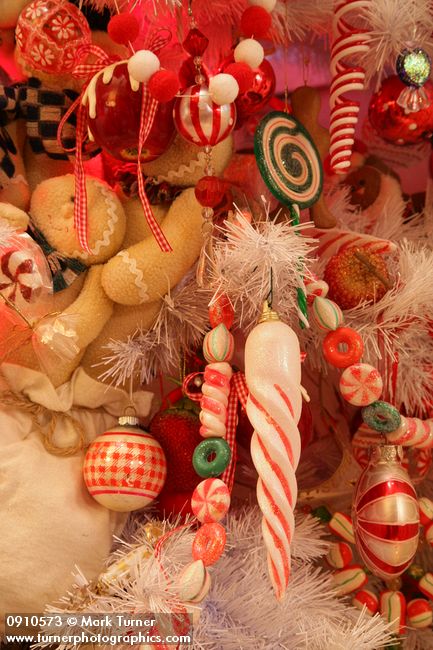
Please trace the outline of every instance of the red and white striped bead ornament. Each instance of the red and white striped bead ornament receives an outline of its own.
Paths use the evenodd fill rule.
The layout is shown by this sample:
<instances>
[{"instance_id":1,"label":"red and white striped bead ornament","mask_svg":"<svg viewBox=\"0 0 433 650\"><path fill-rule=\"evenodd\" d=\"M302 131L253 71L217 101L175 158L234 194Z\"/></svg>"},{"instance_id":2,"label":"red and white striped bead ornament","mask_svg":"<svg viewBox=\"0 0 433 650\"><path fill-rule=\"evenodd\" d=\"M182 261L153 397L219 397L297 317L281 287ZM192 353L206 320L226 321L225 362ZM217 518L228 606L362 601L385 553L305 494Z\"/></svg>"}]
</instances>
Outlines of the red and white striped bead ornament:
<instances>
[{"instance_id":1,"label":"red and white striped bead ornament","mask_svg":"<svg viewBox=\"0 0 433 650\"><path fill-rule=\"evenodd\" d=\"M371 617L378 611L379 605L379 600L375 593L368 589L362 589L356 593L352 600L352 605L358 609L363 610L365 606L365 610Z\"/></svg>"},{"instance_id":2,"label":"red and white striped bead ornament","mask_svg":"<svg viewBox=\"0 0 433 650\"><path fill-rule=\"evenodd\" d=\"M426 600L422 598L416 598L407 603L406 617L408 626L418 629L426 628L431 626L433 622L433 612L431 604Z\"/></svg>"},{"instance_id":3,"label":"red and white striped bead ornament","mask_svg":"<svg viewBox=\"0 0 433 650\"><path fill-rule=\"evenodd\" d=\"M407 474L401 465L401 448L389 445L382 445L374 448L368 465L359 478L353 501L352 516L355 538L358 550L366 566L376 575L384 579L390 579L402 574L410 565L417 550L419 533L419 510L416 493Z\"/></svg>"},{"instance_id":4,"label":"red and white striped bead ornament","mask_svg":"<svg viewBox=\"0 0 433 650\"><path fill-rule=\"evenodd\" d=\"M393 633L398 635L403 633L405 625L406 615L406 600L404 596L400 591L387 590L380 593L380 611L381 615L390 625L390 631Z\"/></svg>"},{"instance_id":5,"label":"red and white striped bead ornament","mask_svg":"<svg viewBox=\"0 0 433 650\"><path fill-rule=\"evenodd\" d=\"M204 85L196 84L186 89L180 97L176 100L173 113L175 126L181 136L186 140L198 146L214 146L229 136L235 125L236 119L236 108L234 103L219 105L212 101L208 87Z\"/></svg>"},{"instance_id":6,"label":"red and white striped bead ornament","mask_svg":"<svg viewBox=\"0 0 433 650\"><path fill-rule=\"evenodd\" d=\"M84 481L89 492L96 501L108 509L121 512L128 512L140 509L150 504L159 494L164 486L167 470L166 460L162 447L152 435L138 427L139 420L134 416L119 417L119 425L105 432L94 440L90 445L85 456L83 468Z\"/></svg>"}]
</instances>

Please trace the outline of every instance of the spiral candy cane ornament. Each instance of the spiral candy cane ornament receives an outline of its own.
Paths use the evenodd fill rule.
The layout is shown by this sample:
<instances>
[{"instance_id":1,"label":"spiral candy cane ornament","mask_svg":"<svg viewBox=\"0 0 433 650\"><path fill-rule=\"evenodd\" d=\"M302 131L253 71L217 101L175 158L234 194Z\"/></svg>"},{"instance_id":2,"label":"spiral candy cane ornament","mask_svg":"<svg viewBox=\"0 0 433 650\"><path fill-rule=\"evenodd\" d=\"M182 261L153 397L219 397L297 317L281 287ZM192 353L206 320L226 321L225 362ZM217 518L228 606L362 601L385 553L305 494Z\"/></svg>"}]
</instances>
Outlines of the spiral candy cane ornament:
<instances>
[{"instance_id":1,"label":"spiral candy cane ornament","mask_svg":"<svg viewBox=\"0 0 433 650\"><path fill-rule=\"evenodd\" d=\"M202 386L202 393L200 419L202 425L200 428L200 433L204 438L213 437L226 437L226 428L228 397L230 390L230 382L232 374L232 369L229 363L225 362L207 364L204 374L204 382Z\"/></svg>"},{"instance_id":2,"label":"spiral candy cane ornament","mask_svg":"<svg viewBox=\"0 0 433 650\"><path fill-rule=\"evenodd\" d=\"M297 485L295 473L299 460L301 446L298 426L302 406L301 387L301 370L299 342L296 335L290 327L279 321L276 313L268 309L248 337L245 348L245 374L249 392L246 409L248 417L254 429L251 444L252 459L259 475L257 486L257 499L263 514L262 531L268 554L268 569L277 599L282 599L286 590L290 573L290 550L294 529L294 509L297 497Z\"/></svg>"},{"instance_id":3,"label":"spiral candy cane ornament","mask_svg":"<svg viewBox=\"0 0 433 650\"><path fill-rule=\"evenodd\" d=\"M332 81L330 89L330 106L331 110L330 125L330 162L332 170L336 173L344 173L350 165L350 159L354 142L354 136L360 108L359 102L347 98L347 93L356 90L362 91L364 89L365 71L362 67L352 65L350 61L355 56L359 56L369 50L369 36L366 32L356 28L350 24L347 15L352 12L359 12L368 7L368 0L345 0L336 6L333 23L333 41L331 51L331 69Z\"/></svg>"}]
</instances>

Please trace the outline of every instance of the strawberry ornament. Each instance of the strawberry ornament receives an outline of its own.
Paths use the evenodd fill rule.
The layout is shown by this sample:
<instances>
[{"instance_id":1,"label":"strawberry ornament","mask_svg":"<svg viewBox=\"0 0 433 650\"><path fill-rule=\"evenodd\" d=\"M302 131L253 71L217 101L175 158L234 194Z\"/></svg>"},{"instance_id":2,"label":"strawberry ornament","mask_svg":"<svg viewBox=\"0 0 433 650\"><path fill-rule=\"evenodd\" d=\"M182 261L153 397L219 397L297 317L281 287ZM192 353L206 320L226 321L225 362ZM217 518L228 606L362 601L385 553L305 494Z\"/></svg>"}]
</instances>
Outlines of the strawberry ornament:
<instances>
[{"instance_id":1,"label":"strawberry ornament","mask_svg":"<svg viewBox=\"0 0 433 650\"><path fill-rule=\"evenodd\" d=\"M186 397L182 397L171 406L160 411L155 415L150 423L149 430L163 448L167 462L167 477L164 489L164 494L169 494L187 492L192 492L200 480L192 465L192 458L195 447L202 439L199 433L200 423L198 416L198 407L194 402Z\"/></svg>"}]
</instances>

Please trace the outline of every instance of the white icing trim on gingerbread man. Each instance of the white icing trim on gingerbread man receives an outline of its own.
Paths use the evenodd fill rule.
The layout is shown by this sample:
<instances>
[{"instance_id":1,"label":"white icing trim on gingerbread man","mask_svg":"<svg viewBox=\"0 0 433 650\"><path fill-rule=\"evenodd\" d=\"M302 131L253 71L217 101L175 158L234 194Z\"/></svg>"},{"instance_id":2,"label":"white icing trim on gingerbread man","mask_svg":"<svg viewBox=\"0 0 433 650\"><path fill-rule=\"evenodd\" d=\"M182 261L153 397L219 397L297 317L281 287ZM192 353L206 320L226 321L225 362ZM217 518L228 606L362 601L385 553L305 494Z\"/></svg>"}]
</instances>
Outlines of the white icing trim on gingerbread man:
<instances>
[{"instance_id":1,"label":"white icing trim on gingerbread man","mask_svg":"<svg viewBox=\"0 0 433 650\"><path fill-rule=\"evenodd\" d=\"M135 259L129 255L128 251L122 251L117 254L117 257L121 257L125 262L129 268L130 271L134 277L134 283L138 289L140 299L140 303L145 302L149 300L149 295L147 292L148 287L146 283L143 282L143 272L137 267L137 263Z\"/></svg>"}]
</instances>

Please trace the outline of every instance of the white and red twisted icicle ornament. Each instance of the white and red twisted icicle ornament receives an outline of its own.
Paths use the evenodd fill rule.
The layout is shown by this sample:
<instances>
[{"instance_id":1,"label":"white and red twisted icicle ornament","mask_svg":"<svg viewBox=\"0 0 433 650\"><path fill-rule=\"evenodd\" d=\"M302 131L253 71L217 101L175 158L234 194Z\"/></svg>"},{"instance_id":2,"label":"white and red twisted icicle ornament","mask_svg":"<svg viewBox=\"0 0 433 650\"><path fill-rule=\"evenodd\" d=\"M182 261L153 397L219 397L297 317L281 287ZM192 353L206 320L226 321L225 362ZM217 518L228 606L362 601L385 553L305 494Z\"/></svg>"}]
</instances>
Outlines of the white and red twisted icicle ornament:
<instances>
[{"instance_id":1,"label":"white and red twisted icicle ornament","mask_svg":"<svg viewBox=\"0 0 433 650\"><path fill-rule=\"evenodd\" d=\"M251 444L252 459L259 475L257 486L257 499L263 514L262 531L268 555L268 570L277 599L283 599L288 584L290 573L291 544L294 530L294 510L297 498L297 484L295 473L299 461L301 445L298 425L302 407L300 350L298 338L291 328L280 321L277 314L266 304L258 324L248 336L245 348L245 374L249 392L246 409L248 417L254 429Z\"/></svg>"},{"instance_id":2,"label":"white and red twisted icicle ornament","mask_svg":"<svg viewBox=\"0 0 433 650\"><path fill-rule=\"evenodd\" d=\"M360 108L359 102L348 98L348 94L355 90L361 91L364 89L365 71L362 67L353 64L354 57L358 57L367 51L369 47L369 36L367 32L356 27L350 22L351 18L369 5L368 0L345 0L336 3L333 22L333 40L331 50L331 70L332 80L330 90L330 161L331 169L336 173L345 173L350 165L350 159L354 142L354 136Z\"/></svg>"}]
</instances>

